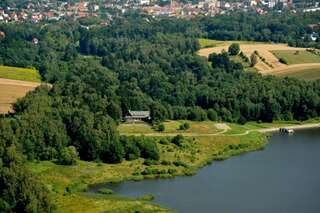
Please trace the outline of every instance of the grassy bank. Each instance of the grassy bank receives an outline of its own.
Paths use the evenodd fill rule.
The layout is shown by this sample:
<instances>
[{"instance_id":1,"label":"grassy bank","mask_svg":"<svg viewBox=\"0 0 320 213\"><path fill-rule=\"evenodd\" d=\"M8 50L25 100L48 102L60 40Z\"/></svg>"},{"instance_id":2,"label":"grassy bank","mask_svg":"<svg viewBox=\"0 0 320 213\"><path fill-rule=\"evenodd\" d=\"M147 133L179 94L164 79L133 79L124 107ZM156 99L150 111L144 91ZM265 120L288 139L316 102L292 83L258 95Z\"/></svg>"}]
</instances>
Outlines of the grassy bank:
<instances>
[{"instance_id":1,"label":"grassy bank","mask_svg":"<svg viewBox=\"0 0 320 213\"><path fill-rule=\"evenodd\" d=\"M0 66L0 78L10 79L15 80L27 81L36 82L41 82L41 77L38 71L34 69L24 68L13 67L5 66Z\"/></svg>"},{"instance_id":2,"label":"grassy bank","mask_svg":"<svg viewBox=\"0 0 320 213\"><path fill-rule=\"evenodd\" d=\"M282 58L286 61L288 65L295 64L314 63L320 63L320 56L317 55L307 51L286 50L273 50L275 51L271 51L278 59Z\"/></svg>"},{"instance_id":3,"label":"grassy bank","mask_svg":"<svg viewBox=\"0 0 320 213\"><path fill-rule=\"evenodd\" d=\"M118 164L108 164L92 162L79 161L77 166L61 166L48 161L40 162L33 162L27 164L31 171L43 181L51 191L57 203L58 208L58 212L137 212L170 212L170 210L151 204L147 201L137 198L123 198L116 195L94 195L83 192L91 185L108 182L118 182L128 180L141 180L145 178L170 178L179 175L194 175L198 169L210 163L214 160L221 160L246 152L262 149L266 144L266 136L257 132L250 132L249 134L237 137L229 136L211 136L185 137L183 144L178 146L165 139L167 137L154 137L160 152L160 158L159 162L145 165L143 158L131 161L124 161ZM202 132L209 123L203 124L194 122L193 131ZM175 127L176 122L169 122L169 126ZM216 128L212 127L211 131L215 132ZM166 131L176 131L173 128Z\"/></svg>"},{"instance_id":4,"label":"grassy bank","mask_svg":"<svg viewBox=\"0 0 320 213\"><path fill-rule=\"evenodd\" d=\"M302 79L307 81L311 81L320 79L320 66L317 68L310 68L298 70L294 70L289 72L283 72L279 74L277 74L277 76L284 77L291 77L299 79Z\"/></svg>"}]
</instances>

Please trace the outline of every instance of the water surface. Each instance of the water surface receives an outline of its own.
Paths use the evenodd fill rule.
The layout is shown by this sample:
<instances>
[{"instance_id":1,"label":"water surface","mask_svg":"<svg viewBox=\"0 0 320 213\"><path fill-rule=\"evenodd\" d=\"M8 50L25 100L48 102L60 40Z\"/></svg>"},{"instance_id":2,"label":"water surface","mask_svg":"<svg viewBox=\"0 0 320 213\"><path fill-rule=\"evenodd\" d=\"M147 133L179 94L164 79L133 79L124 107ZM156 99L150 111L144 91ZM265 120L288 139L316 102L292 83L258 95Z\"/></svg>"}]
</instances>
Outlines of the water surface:
<instances>
[{"instance_id":1,"label":"water surface","mask_svg":"<svg viewBox=\"0 0 320 213\"><path fill-rule=\"evenodd\" d=\"M225 213L320 213L320 129L313 129L311 130L299 130L293 135L288 135L275 133L270 139L269 144L265 150L250 153L212 164L201 169L196 176L188 177L179 177L172 179L144 180L138 182L130 181L115 185L107 186L118 194L128 196L139 196L147 194L152 194L157 197L153 202L169 208L178 212L186 213L193 212L210 213L214 212Z\"/></svg>"}]
</instances>

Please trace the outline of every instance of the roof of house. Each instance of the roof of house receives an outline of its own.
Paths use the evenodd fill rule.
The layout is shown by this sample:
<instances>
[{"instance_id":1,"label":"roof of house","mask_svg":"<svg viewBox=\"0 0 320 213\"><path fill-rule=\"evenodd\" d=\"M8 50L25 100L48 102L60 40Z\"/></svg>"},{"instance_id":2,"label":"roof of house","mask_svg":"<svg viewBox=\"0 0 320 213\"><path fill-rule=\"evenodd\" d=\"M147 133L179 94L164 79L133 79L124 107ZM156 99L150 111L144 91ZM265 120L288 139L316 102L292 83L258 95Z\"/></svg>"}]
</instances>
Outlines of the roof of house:
<instances>
[{"instance_id":1,"label":"roof of house","mask_svg":"<svg viewBox=\"0 0 320 213\"><path fill-rule=\"evenodd\" d=\"M133 111L129 110L129 116L140 118L143 118L150 117L150 111Z\"/></svg>"}]
</instances>

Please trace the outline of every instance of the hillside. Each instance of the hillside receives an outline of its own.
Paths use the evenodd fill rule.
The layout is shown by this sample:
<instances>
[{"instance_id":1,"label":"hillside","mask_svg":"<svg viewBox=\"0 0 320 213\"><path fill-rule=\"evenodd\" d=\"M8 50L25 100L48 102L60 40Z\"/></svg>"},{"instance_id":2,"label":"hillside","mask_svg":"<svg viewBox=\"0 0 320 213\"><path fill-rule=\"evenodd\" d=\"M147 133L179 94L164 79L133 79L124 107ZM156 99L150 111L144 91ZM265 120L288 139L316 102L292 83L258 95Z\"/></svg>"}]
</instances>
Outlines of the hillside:
<instances>
[{"instance_id":1,"label":"hillside","mask_svg":"<svg viewBox=\"0 0 320 213\"><path fill-rule=\"evenodd\" d=\"M315 80L320 78L320 56L316 54L306 50L306 48L302 48L290 47L286 44L267 44L250 42L240 41L221 41L205 39L199 39L200 46L209 48L203 48L198 51L198 55L208 57L212 53L221 53L223 50L228 51L229 46L233 43L238 43L242 52L249 58L256 51L258 54L258 63L254 67L257 71L265 75L271 74L276 76L287 77L293 77L306 80ZM249 66L242 61L236 59L235 62L241 62L245 68ZM280 62L280 59L284 60L284 62Z\"/></svg>"}]
</instances>

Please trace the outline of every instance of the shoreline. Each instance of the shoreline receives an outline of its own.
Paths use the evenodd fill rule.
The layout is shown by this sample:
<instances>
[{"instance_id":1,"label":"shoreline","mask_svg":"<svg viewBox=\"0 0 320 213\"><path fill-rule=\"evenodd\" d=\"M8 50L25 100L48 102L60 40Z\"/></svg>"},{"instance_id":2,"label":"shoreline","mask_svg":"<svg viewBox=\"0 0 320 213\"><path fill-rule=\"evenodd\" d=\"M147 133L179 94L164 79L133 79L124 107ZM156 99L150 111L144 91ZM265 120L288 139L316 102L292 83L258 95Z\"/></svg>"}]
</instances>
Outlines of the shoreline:
<instances>
[{"instance_id":1,"label":"shoreline","mask_svg":"<svg viewBox=\"0 0 320 213\"><path fill-rule=\"evenodd\" d=\"M320 123L316 123L312 124L305 124L289 126L279 127L266 128L262 129L258 129L257 131L261 133L267 133L279 131L280 128L286 128L296 130L303 129L307 129L320 128Z\"/></svg>"}]
</instances>

